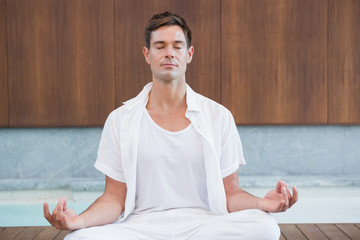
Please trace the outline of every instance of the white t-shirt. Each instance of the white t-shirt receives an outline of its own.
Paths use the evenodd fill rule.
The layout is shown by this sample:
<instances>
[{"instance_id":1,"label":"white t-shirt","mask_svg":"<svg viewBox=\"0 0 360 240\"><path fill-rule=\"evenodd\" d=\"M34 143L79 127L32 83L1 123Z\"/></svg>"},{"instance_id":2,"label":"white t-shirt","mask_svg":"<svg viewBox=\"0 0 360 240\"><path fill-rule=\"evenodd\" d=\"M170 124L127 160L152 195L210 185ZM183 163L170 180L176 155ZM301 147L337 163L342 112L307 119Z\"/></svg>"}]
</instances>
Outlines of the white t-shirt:
<instances>
[{"instance_id":1,"label":"white t-shirt","mask_svg":"<svg viewBox=\"0 0 360 240\"><path fill-rule=\"evenodd\" d=\"M176 208L201 208L209 211L209 206L207 192L206 176L204 162L204 157L201 136L197 133L192 124L180 131L174 132L168 131L162 128L155 123L146 110L141 121L141 126L138 149L136 188L136 197L134 214L138 213L159 211Z\"/></svg>"},{"instance_id":2,"label":"white t-shirt","mask_svg":"<svg viewBox=\"0 0 360 240\"><path fill-rule=\"evenodd\" d=\"M195 130L201 137L202 147L204 158L208 196L208 200L210 209L213 214L224 214L228 213L223 178L234 172L241 166L245 164L240 138L233 118L230 112L223 106L201 95L196 93L187 85L186 96L187 110L185 115L190 121ZM152 83L148 83L144 88L136 97L125 102L123 106L119 107L110 114L105 123L101 138L95 167L109 177L120 182L126 183L127 189L124 214L119 221L126 219L135 209L138 149L141 124L141 120L145 113L149 94L152 88Z\"/></svg>"}]
</instances>

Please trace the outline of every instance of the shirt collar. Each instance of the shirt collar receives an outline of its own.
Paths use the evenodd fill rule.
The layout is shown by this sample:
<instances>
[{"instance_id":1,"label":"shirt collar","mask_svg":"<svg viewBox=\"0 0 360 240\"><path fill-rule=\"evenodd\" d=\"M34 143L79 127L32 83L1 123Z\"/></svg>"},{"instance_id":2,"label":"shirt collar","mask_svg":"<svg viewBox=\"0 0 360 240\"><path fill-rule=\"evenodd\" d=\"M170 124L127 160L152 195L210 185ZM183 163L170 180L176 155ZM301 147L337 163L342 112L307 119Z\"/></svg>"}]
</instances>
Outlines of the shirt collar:
<instances>
[{"instance_id":1,"label":"shirt collar","mask_svg":"<svg viewBox=\"0 0 360 240\"><path fill-rule=\"evenodd\" d=\"M186 93L186 100L188 108L187 111L193 111L200 112L200 95L193 91L189 85L187 83L186 85L187 88Z\"/></svg>"},{"instance_id":2,"label":"shirt collar","mask_svg":"<svg viewBox=\"0 0 360 240\"><path fill-rule=\"evenodd\" d=\"M151 91L153 83L151 82L147 84L146 84L143 89L136 97L129 100L125 102L123 102L124 106L129 110L133 109L135 107L139 104L146 106L148 100L149 92ZM192 90L190 86L186 83L186 97L187 107L188 107L187 111L194 111L199 112L200 110L200 99L198 94Z\"/></svg>"}]
</instances>

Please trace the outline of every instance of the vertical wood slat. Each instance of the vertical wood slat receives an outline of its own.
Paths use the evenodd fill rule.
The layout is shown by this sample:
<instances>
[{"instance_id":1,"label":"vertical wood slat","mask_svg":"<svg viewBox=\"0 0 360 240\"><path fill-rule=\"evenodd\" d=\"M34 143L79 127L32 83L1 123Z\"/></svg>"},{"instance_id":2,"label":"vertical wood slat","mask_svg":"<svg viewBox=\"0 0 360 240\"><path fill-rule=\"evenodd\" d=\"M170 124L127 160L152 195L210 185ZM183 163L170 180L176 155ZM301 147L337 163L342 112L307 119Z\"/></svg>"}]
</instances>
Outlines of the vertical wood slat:
<instances>
[{"instance_id":1,"label":"vertical wood slat","mask_svg":"<svg viewBox=\"0 0 360 240\"><path fill-rule=\"evenodd\" d=\"M114 54L113 1L81 0L38 0L34 1L20 0L8 1L7 9L8 27L9 76L10 126L14 127L71 126L88 126L103 125L107 115L115 107L114 84Z\"/></svg>"},{"instance_id":2,"label":"vertical wood slat","mask_svg":"<svg viewBox=\"0 0 360 240\"><path fill-rule=\"evenodd\" d=\"M165 11L171 11L185 18L189 26L193 33L193 40L192 42L195 47L195 53L193 61L188 65L188 69L186 77L187 81L194 90L216 101L220 102L221 98L220 67L219 63L220 55L220 0L206 0L194 1L190 0L178 1L174 0L166 1L154 0L150 1L144 0L133 1L121 0L115 0L115 17L116 87L116 105L119 106L125 101L137 95L144 85L152 80L150 66L146 63L142 53L144 42L144 30L147 23L153 14Z\"/></svg>"},{"instance_id":3,"label":"vertical wood slat","mask_svg":"<svg viewBox=\"0 0 360 240\"><path fill-rule=\"evenodd\" d=\"M303 234L296 226L295 224L281 224L280 226L282 234L286 239L307 240L305 239L307 239Z\"/></svg>"},{"instance_id":4,"label":"vertical wood slat","mask_svg":"<svg viewBox=\"0 0 360 240\"><path fill-rule=\"evenodd\" d=\"M33 227L29 228L26 228L14 237L13 240L26 240L35 238L43 229L45 227Z\"/></svg>"},{"instance_id":5,"label":"vertical wood slat","mask_svg":"<svg viewBox=\"0 0 360 240\"><path fill-rule=\"evenodd\" d=\"M351 239L347 236L341 231L333 224L316 224L319 229L324 232L327 236L328 237L332 240L342 240Z\"/></svg>"},{"instance_id":6,"label":"vertical wood slat","mask_svg":"<svg viewBox=\"0 0 360 240\"><path fill-rule=\"evenodd\" d=\"M63 240L64 239L66 235L70 233L70 231L68 231L62 230L56 237L54 240Z\"/></svg>"},{"instance_id":7,"label":"vertical wood slat","mask_svg":"<svg viewBox=\"0 0 360 240\"><path fill-rule=\"evenodd\" d=\"M6 39L6 0L0 0L0 127L8 127L8 90L7 69L7 62Z\"/></svg>"},{"instance_id":8,"label":"vertical wood slat","mask_svg":"<svg viewBox=\"0 0 360 240\"><path fill-rule=\"evenodd\" d=\"M280 240L286 240L286 239L282 233L280 236Z\"/></svg>"},{"instance_id":9,"label":"vertical wood slat","mask_svg":"<svg viewBox=\"0 0 360 240\"><path fill-rule=\"evenodd\" d=\"M170 1L164 4L159 1L116 1L116 52L113 47L113 1L103 1L99 10L83 15L87 5L96 6L97 2L89 1L41 1L11 0L8 4L11 14L0 14L0 30L4 28L4 17L8 15L8 41L11 55L9 73L0 70L0 126L8 126L7 77L10 82L10 126L81 126L102 125L105 117L114 106L114 53L118 61L116 71L117 90L116 104L134 96L149 79L150 71L141 54L141 47L137 53L131 46L143 46L143 28L147 21L156 10L172 9L185 17L189 23L196 22L196 26L192 26L196 51L194 61L189 67L188 80L194 89L218 101L223 97L223 102L234 114L238 124L291 124L326 123L326 89L321 72L328 71L323 63L323 49L328 47L322 43L323 32L318 30L324 27L324 13L318 8L326 9L327 1L274 1L268 0L244 1L222 0L222 46L225 50L222 56L222 69L223 89L221 95L220 76L217 61L220 30L210 31L202 26L213 26L218 29L220 15L217 11L220 0L207 5L205 1L197 1L184 4ZM329 25L329 123L360 123L360 117L359 43L359 1L349 0L330 0ZM97 40L91 41L91 30L85 32L86 37L82 37L85 23L103 30ZM136 24L141 27L134 27L137 38L127 37L126 31ZM124 17L133 7L141 14L132 14L136 20ZM4 56L4 42L4 36L0 34L0 57ZM104 15L107 28L100 27L98 22ZM183 6L189 6L197 12L202 6L201 14L194 14ZM56 12L54 5L71 13ZM90 59L100 59L101 69ZM0 68L6 68L6 61L1 61ZM0 0L0 6L5 6L6 0ZM128 57L120 57L119 52L123 52ZM88 45L81 50L80 44ZM207 17L201 18L204 11ZM43 9L49 10L47 16ZM1 13L7 10L1 7ZM236 33L230 33L234 27ZM76 16L83 18L78 21Z\"/></svg>"},{"instance_id":10,"label":"vertical wood slat","mask_svg":"<svg viewBox=\"0 0 360 240\"><path fill-rule=\"evenodd\" d=\"M55 228L51 226L49 227L44 227L42 230L33 240L47 240L54 239L58 234L59 236L60 231Z\"/></svg>"},{"instance_id":11,"label":"vertical wood slat","mask_svg":"<svg viewBox=\"0 0 360 240\"><path fill-rule=\"evenodd\" d=\"M307 239L312 240L325 240L329 239L316 225L312 224L296 224L296 225L300 230L307 238Z\"/></svg>"},{"instance_id":12,"label":"vertical wood slat","mask_svg":"<svg viewBox=\"0 0 360 240\"><path fill-rule=\"evenodd\" d=\"M360 240L360 229L358 228L353 224L337 224L335 225L351 239L354 240Z\"/></svg>"},{"instance_id":13,"label":"vertical wood slat","mask_svg":"<svg viewBox=\"0 0 360 240\"><path fill-rule=\"evenodd\" d=\"M329 15L329 124L360 124L360 35L360 1L356 0L329 0Z\"/></svg>"},{"instance_id":14,"label":"vertical wood slat","mask_svg":"<svg viewBox=\"0 0 360 240\"><path fill-rule=\"evenodd\" d=\"M256 0L252 1L240 0L223 0L222 5L222 90L223 102L233 113L237 124L326 124L327 120L327 15L327 0L314 1L310 0L303 1L291 0Z\"/></svg>"},{"instance_id":15,"label":"vertical wood slat","mask_svg":"<svg viewBox=\"0 0 360 240\"><path fill-rule=\"evenodd\" d=\"M347 223L345 224L317 224L320 226L318 227L314 224L279 224L280 228L282 232L280 239L329 239L333 240L338 239L350 239L346 237L349 237L353 240L359 239L359 230L356 225L360 224L353 224ZM52 227L10 227L4 228L0 227L0 239L6 240L15 239L48 239L63 240L64 238L70 231L60 231ZM321 232L322 234L318 233Z\"/></svg>"},{"instance_id":16,"label":"vertical wood slat","mask_svg":"<svg viewBox=\"0 0 360 240\"><path fill-rule=\"evenodd\" d=\"M10 227L6 228L0 233L0 239L11 240L13 239L25 229L24 227L11 227L9 228Z\"/></svg>"}]
</instances>

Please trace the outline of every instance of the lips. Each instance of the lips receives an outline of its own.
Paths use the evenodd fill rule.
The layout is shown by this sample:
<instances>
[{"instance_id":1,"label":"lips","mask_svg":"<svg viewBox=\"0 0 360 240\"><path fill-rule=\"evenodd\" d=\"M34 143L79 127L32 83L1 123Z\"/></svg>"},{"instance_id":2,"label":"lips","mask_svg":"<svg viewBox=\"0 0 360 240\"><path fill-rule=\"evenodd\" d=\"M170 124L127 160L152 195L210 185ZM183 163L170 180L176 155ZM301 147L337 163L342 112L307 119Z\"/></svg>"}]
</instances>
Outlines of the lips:
<instances>
[{"instance_id":1,"label":"lips","mask_svg":"<svg viewBox=\"0 0 360 240\"><path fill-rule=\"evenodd\" d=\"M177 65L173 63L164 63L162 64L161 65L161 66L170 67L176 67Z\"/></svg>"}]
</instances>

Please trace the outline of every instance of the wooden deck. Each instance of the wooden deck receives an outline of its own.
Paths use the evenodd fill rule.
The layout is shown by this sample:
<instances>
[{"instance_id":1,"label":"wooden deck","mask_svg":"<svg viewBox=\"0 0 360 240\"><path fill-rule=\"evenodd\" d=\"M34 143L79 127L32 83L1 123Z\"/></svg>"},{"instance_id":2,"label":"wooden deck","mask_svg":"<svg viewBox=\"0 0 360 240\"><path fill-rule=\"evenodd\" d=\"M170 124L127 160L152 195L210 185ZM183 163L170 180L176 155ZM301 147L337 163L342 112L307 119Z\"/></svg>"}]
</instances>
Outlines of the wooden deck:
<instances>
[{"instance_id":1,"label":"wooden deck","mask_svg":"<svg viewBox=\"0 0 360 240\"><path fill-rule=\"evenodd\" d=\"M354 240L360 240L360 224L280 224L282 234L280 239L293 240L320 240L324 239L337 240L345 240L349 239ZM59 231L52 227L0 227L0 239L3 240L62 240L69 231Z\"/></svg>"}]
</instances>

